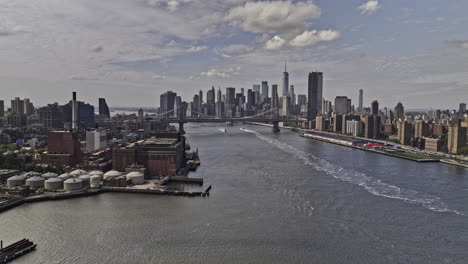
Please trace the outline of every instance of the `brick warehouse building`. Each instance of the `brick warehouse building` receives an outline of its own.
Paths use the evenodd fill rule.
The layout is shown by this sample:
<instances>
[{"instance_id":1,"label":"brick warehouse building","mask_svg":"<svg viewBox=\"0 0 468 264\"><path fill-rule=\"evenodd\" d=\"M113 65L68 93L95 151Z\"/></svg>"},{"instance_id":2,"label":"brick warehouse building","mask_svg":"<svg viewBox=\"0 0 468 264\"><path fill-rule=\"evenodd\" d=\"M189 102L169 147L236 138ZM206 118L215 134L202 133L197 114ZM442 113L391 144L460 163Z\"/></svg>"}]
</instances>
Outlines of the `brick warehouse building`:
<instances>
[{"instance_id":1,"label":"brick warehouse building","mask_svg":"<svg viewBox=\"0 0 468 264\"><path fill-rule=\"evenodd\" d=\"M83 156L81 149L80 143L77 134L69 131L52 131L48 133L48 149L47 153L42 155L41 158L43 164L52 164L57 163L66 166L74 166L82 160Z\"/></svg>"},{"instance_id":2,"label":"brick warehouse building","mask_svg":"<svg viewBox=\"0 0 468 264\"><path fill-rule=\"evenodd\" d=\"M184 139L180 140L173 138L155 138L153 137L148 139L139 141L128 145L116 148L113 151L113 169L119 171L125 171L126 168L135 164L144 166L147 172L147 176L151 178L159 176L176 175L180 168L184 168L186 163L185 152Z\"/></svg>"}]
</instances>

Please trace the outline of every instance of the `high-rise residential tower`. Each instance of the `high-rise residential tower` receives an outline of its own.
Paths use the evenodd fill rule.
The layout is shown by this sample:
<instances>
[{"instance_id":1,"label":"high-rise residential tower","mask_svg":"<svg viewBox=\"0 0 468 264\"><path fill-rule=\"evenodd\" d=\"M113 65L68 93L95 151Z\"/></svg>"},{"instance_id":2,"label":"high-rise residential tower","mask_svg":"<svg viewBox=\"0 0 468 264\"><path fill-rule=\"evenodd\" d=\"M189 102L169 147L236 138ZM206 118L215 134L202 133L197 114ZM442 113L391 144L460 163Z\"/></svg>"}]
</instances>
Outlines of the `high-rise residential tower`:
<instances>
[{"instance_id":1,"label":"high-rise residential tower","mask_svg":"<svg viewBox=\"0 0 468 264\"><path fill-rule=\"evenodd\" d=\"M363 89L360 89L359 92L359 107L358 112L362 113L363 111Z\"/></svg>"},{"instance_id":2,"label":"high-rise residential tower","mask_svg":"<svg viewBox=\"0 0 468 264\"><path fill-rule=\"evenodd\" d=\"M308 120L314 120L317 115L321 111L322 107L323 83L323 72L310 72L308 78Z\"/></svg>"}]
</instances>

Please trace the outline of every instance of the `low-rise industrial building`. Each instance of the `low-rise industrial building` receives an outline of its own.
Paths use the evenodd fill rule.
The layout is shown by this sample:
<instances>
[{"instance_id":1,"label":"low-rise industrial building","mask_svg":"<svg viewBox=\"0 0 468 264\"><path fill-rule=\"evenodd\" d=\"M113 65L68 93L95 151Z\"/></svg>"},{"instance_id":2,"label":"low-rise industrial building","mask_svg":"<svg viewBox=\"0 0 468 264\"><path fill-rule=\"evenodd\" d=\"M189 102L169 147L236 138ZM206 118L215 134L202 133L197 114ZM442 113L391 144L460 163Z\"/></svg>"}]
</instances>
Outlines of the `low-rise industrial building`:
<instances>
[{"instance_id":1,"label":"low-rise industrial building","mask_svg":"<svg viewBox=\"0 0 468 264\"><path fill-rule=\"evenodd\" d=\"M184 168L186 163L185 152L184 139L180 140L172 138L153 138L143 140L121 147L113 149L113 169L119 171L125 171L126 168L134 164L141 165L145 168L147 175L151 178L161 176L176 175L180 168Z\"/></svg>"}]
</instances>

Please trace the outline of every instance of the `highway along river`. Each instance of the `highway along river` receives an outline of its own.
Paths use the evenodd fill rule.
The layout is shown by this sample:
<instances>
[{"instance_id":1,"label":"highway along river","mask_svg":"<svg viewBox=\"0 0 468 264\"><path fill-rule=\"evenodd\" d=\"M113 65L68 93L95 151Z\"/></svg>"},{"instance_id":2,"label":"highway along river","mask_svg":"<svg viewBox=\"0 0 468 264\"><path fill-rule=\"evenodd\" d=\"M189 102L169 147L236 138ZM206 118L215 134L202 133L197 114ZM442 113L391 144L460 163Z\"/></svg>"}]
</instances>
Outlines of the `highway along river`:
<instances>
[{"instance_id":1,"label":"highway along river","mask_svg":"<svg viewBox=\"0 0 468 264\"><path fill-rule=\"evenodd\" d=\"M193 176L204 177L206 186L212 183L213 187L209 198L140 195L136 194L106 194L90 197L24 205L0 214L0 237L8 244L25 237L39 244L36 251L20 258L14 263L267 263L466 263L468 256L468 170L441 163L419 163L302 138L296 133L284 130L274 135L270 128L250 125L225 126L212 124L188 124L185 129L192 148L199 148L202 165Z\"/></svg>"}]
</instances>

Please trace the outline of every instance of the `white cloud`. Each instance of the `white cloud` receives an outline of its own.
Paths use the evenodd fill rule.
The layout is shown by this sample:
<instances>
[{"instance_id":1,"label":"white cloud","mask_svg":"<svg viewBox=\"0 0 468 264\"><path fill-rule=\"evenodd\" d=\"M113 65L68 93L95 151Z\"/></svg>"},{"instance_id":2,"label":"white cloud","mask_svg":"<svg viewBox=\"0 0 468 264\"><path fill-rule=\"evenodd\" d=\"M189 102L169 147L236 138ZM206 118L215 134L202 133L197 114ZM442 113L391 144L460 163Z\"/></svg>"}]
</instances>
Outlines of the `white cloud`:
<instances>
[{"instance_id":1,"label":"white cloud","mask_svg":"<svg viewBox=\"0 0 468 264\"><path fill-rule=\"evenodd\" d=\"M247 53L252 51L254 48L250 46L241 44L234 44L222 48L219 50L222 54L223 53L230 55L235 55Z\"/></svg>"},{"instance_id":2,"label":"white cloud","mask_svg":"<svg viewBox=\"0 0 468 264\"><path fill-rule=\"evenodd\" d=\"M179 2L175 0L172 0L168 2L167 5L167 9L172 12L176 11L180 4Z\"/></svg>"},{"instance_id":3,"label":"white cloud","mask_svg":"<svg viewBox=\"0 0 468 264\"><path fill-rule=\"evenodd\" d=\"M156 79L157 80L161 79L165 79L166 77L167 76L156 74L152 76L152 79Z\"/></svg>"},{"instance_id":4,"label":"white cloud","mask_svg":"<svg viewBox=\"0 0 468 264\"><path fill-rule=\"evenodd\" d=\"M458 48L467 49L468 49L468 40L451 40L453 41L449 41L449 45L450 44Z\"/></svg>"},{"instance_id":5,"label":"white cloud","mask_svg":"<svg viewBox=\"0 0 468 264\"><path fill-rule=\"evenodd\" d=\"M337 39L340 35L341 34L337 31L333 30L314 30L310 31L305 31L290 41L290 45L296 47L303 47L315 44L322 41L329 41Z\"/></svg>"},{"instance_id":6,"label":"white cloud","mask_svg":"<svg viewBox=\"0 0 468 264\"><path fill-rule=\"evenodd\" d=\"M281 48L286 44L286 40L277 35L275 35L275 36L266 42L265 47L267 49L272 50Z\"/></svg>"},{"instance_id":7,"label":"white cloud","mask_svg":"<svg viewBox=\"0 0 468 264\"><path fill-rule=\"evenodd\" d=\"M200 75L208 77L217 77L228 78L232 76L232 75L236 75L240 74L240 69L242 69L238 66L239 67L230 67L226 69L219 69L213 68L206 72L204 72L200 73Z\"/></svg>"},{"instance_id":8,"label":"white cloud","mask_svg":"<svg viewBox=\"0 0 468 264\"><path fill-rule=\"evenodd\" d=\"M230 24L241 27L244 31L261 33L266 32L285 32L285 31L301 29L305 28L308 20L320 17L321 12L320 8L311 1L294 3L289 1L268 1L264 2L248 2L244 5L231 9L225 20L232 22Z\"/></svg>"},{"instance_id":9,"label":"white cloud","mask_svg":"<svg viewBox=\"0 0 468 264\"><path fill-rule=\"evenodd\" d=\"M204 45L202 46L193 46L188 49L187 52L199 52L207 49L208 47Z\"/></svg>"},{"instance_id":10,"label":"white cloud","mask_svg":"<svg viewBox=\"0 0 468 264\"><path fill-rule=\"evenodd\" d=\"M370 0L365 3L364 3L357 8L361 10L361 14L371 14L375 12L379 9L381 8L381 6L378 0Z\"/></svg>"}]
</instances>

